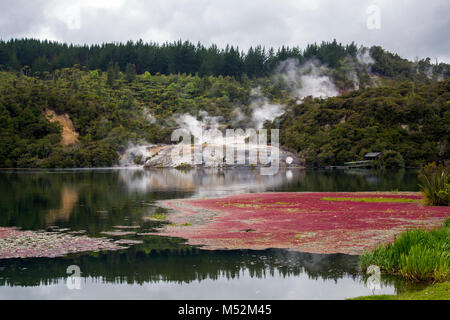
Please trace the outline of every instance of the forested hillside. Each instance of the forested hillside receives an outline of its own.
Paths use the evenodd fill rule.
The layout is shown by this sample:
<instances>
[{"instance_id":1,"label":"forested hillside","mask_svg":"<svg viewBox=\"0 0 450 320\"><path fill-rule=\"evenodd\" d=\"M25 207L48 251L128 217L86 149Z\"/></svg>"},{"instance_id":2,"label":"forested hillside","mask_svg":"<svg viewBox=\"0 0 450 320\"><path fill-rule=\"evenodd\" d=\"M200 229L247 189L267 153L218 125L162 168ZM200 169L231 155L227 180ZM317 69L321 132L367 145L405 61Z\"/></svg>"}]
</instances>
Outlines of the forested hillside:
<instances>
[{"instance_id":1,"label":"forested hillside","mask_svg":"<svg viewBox=\"0 0 450 320\"><path fill-rule=\"evenodd\" d=\"M281 118L282 143L287 147L299 152L309 166L340 165L347 161L362 160L366 153L376 151L383 152L385 157L384 161L388 166L419 165L425 162L437 161L450 159L450 79L446 81L425 85L406 82L387 87L371 88L346 94L325 100L315 99L307 99L300 105L295 105Z\"/></svg>"},{"instance_id":2,"label":"forested hillside","mask_svg":"<svg viewBox=\"0 0 450 320\"><path fill-rule=\"evenodd\" d=\"M354 44L344 46L334 42L308 46L305 50L282 48L276 52L259 47L244 53L232 47L221 50L214 46L208 48L180 42L162 45L138 43L74 46L35 40L13 40L0 43L0 130L0 167L39 167L50 168L73 167L100 167L117 165L120 153L130 144L153 143L169 143L172 130L177 126L176 117L187 113L199 118L209 114L228 127L248 125L255 108L274 105L285 113L283 117L265 123L267 127L280 127L282 144L287 148L298 153L309 166L337 164L358 159L367 151L388 151L393 164L417 165L426 161L449 159L448 145L450 120L449 101L449 67L445 64L431 64L430 59L412 62L377 47L369 49L359 48ZM47 116L53 112L70 119L77 134L76 144L62 146L62 127ZM312 88L324 83L333 87L331 98L320 99L301 94L311 79Z\"/></svg>"},{"instance_id":3,"label":"forested hillside","mask_svg":"<svg viewBox=\"0 0 450 320\"><path fill-rule=\"evenodd\" d=\"M245 85L229 77L204 77L180 75L154 76L147 74L138 76L130 83L123 74L119 74L113 85L108 84L108 74L95 71L87 72L74 68L57 71L54 79L44 80L8 72L0 72L0 167L89 167L110 166L117 164L118 154L129 143L139 143L145 140L154 143L169 142L174 123L171 119L174 114L191 113L196 115L201 111L224 116L225 121L229 120L233 105L242 105L247 103L252 84ZM63 148L59 143L61 139L61 128L55 123L51 123L43 114L47 108L59 114L68 114L80 136L80 144Z\"/></svg>"}]
</instances>

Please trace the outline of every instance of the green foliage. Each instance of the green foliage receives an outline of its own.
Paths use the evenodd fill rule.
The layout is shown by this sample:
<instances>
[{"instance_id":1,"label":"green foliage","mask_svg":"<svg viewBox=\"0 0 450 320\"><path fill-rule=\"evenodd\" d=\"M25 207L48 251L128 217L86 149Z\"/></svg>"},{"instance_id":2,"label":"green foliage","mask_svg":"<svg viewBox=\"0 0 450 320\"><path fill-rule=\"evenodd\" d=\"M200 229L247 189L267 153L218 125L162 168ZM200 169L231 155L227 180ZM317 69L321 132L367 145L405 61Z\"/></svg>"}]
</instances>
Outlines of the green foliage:
<instances>
[{"instance_id":1,"label":"green foliage","mask_svg":"<svg viewBox=\"0 0 450 320\"><path fill-rule=\"evenodd\" d=\"M399 152L392 150L388 150L384 152L383 153L381 159L382 166L385 168L393 169L402 168L405 166L404 160L402 156Z\"/></svg>"},{"instance_id":2,"label":"green foliage","mask_svg":"<svg viewBox=\"0 0 450 320\"><path fill-rule=\"evenodd\" d=\"M133 82L136 78L136 68L134 64L128 63L126 66L126 78L128 82Z\"/></svg>"},{"instance_id":3,"label":"green foliage","mask_svg":"<svg viewBox=\"0 0 450 320\"><path fill-rule=\"evenodd\" d=\"M364 271L371 265L377 265L385 272L394 274L398 274L409 280L418 281L428 281L443 282L449 280L450 272L450 248L448 242L450 235L449 219L447 219L445 225L437 230L433 230L428 232L423 230L410 230L405 232L392 243L385 246L381 246L370 253L365 253L360 259L360 265Z\"/></svg>"},{"instance_id":4,"label":"green foliage","mask_svg":"<svg viewBox=\"0 0 450 320\"><path fill-rule=\"evenodd\" d=\"M141 165L143 161L144 160L142 155L138 156L134 158L134 163L137 165Z\"/></svg>"},{"instance_id":5,"label":"green foliage","mask_svg":"<svg viewBox=\"0 0 450 320\"><path fill-rule=\"evenodd\" d=\"M153 215L148 219L152 220L159 221L166 221L167 219L166 215L157 213Z\"/></svg>"},{"instance_id":6,"label":"green foliage","mask_svg":"<svg viewBox=\"0 0 450 320\"><path fill-rule=\"evenodd\" d=\"M175 168L178 170L183 171L188 171L193 169L191 165L189 164L183 163L179 165Z\"/></svg>"},{"instance_id":7,"label":"green foliage","mask_svg":"<svg viewBox=\"0 0 450 320\"><path fill-rule=\"evenodd\" d=\"M450 139L450 80L426 85L403 82L351 92L330 99L305 99L302 104L290 103L290 107L280 122L280 137L282 145L299 154L307 166L342 165L346 162L364 160L365 153L379 151L384 154L379 165L390 167L419 166L425 162L442 161L450 158L450 148L446 147Z\"/></svg>"},{"instance_id":8,"label":"green foliage","mask_svg":"<svg viewBox=\"0 0 450 320\"><path fill-rule=\"evenodd\" d=\"M114 71L114 66L112 62L110 62L108 66L107 73L107 81L108 85L112 86L114 83L116 79L116 77Z\"/></svg>"},{"instance_id":9,"label":"green foliage","mask_svg":"<svg viewBox=\"0 0 450 320\"><path fill-rule=\"evenodd\" d=\"M450 173L449 168L444 167L442 164L438 165L435 163L431 163L424 167L419 175L420 187L425 197L426 204L434 206L450 206Z\"/></svg>"}]
</instances>

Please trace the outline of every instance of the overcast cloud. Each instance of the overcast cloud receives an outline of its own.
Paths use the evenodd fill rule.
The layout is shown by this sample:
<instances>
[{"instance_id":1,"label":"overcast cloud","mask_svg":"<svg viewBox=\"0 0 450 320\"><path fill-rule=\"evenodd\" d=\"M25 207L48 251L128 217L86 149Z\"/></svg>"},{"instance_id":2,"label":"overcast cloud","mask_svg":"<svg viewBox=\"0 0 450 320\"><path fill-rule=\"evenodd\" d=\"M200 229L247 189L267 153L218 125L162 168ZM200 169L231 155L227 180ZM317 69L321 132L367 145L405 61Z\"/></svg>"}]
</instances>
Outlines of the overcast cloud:
<instances>
[{"instance_id":1,"label":"overcast cloud","mask_svg":"<svg viewBox=\"0 0 450 320\"><path fill-rule=\"evenodd\" d=\"M214 43L222 47L228 44L238 45L242 50L258 44L277 47L284 45L305 47L309 43L334 40L347 44L352 41L365 46L378 45L409 59L429 57L450 63L450 0L379 0L375 1L359 0L203 0L7 0L0 0L0 38L6 40L13 38L31 37L80 44L89 44L116 41L139 40L161 42L179 40L199 41L206 45ZM380 29L368 29L367 19L375 16L366 12L372 4L380 9Z\"/></svg>"}]
</instances>

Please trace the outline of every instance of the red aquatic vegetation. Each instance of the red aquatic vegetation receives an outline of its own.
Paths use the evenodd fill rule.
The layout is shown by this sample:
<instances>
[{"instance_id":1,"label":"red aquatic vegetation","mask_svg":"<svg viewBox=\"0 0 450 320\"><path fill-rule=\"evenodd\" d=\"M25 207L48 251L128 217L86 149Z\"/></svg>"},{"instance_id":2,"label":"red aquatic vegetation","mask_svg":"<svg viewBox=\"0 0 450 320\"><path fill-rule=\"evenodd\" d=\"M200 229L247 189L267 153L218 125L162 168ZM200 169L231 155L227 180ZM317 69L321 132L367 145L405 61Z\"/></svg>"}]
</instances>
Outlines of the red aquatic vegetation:
<instances>
[{"instance_id":1,"label":"red aquatic vegetation","mask_svg":"<svg viewBox=\"0 0 450 320\"><path fill-rule=\"evenodd\" d=\"M394 236L409 228L423 228L428 229L440 226L450 211L449 207L425 207L420 204L421 195L416 193L269 193L240 195L217 199L197 200L173 200L160 202L160 205L174 211L168 217L172 223L161 230L161 235L185 238L192 244L205 246L205 249L251 249L284 248L303 252L359 254L378 245L392 240ZM330 201L325 198L339 198L339 201ZM383 199L393 202L379 202ZM406 199L415 200L412 202L405 202Z\"/></svg>"},{"instance_id":2,"label":"red aquatic vegetation","mask_svg":"<svg viewBox=\"0 0 450 320\"><path fill-rule=\"evenodd\" d=\"M23 231L13 228L0 228L0 259L25 258L38 258L42 257L51 258L58 257L73 253L93 251L100 251L125 249L126 247L120 246L121 243L115 243L110 240L102 238L91 238L84 236L75 236L58 232L45 232Z\"/></svg>"}]
</instances>

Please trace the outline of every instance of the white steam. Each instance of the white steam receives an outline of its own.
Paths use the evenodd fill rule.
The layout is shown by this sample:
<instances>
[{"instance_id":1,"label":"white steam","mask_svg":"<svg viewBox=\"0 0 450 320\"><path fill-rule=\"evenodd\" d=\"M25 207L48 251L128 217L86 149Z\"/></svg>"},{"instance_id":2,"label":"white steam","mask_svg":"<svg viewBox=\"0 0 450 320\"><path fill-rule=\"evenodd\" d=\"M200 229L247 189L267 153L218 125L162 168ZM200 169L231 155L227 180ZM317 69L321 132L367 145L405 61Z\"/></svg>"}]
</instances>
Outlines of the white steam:
<instances>
[{"instance_id":1,"label":"white steam","mask_svg":"<svg viewBox=\"0 0 450 320\"><path fill-rule=\"evenodd\" d=\"M329 76L331 73L329 69L321 65L315 60L311 60L301 65L299 63L297 59L289 59L280 63L276 71L281 77L287 87L296 98L303 99L306 97L311 96L315 98L325 98L337 96L339 93L335 85L332 81Z\"/></svg>"},{"instance_id":2,"label":"white steam","mask_svg":"<svg viewBox=\"0 0 450 320\"><path fill-rule=\"evenodd\" d=\"M261 106L261 107L254 110L252 116L252 120L255 124L255 129L262 129L264 125L264 123L268 121L272 122L275 118L282 116L285 113L284 106L275 104L271 104L267 103Z\"/></svg>"},{"instance_id":3,"label":"white steam","mask_svg":"<svg viewBox=\"0 0 450 320\"><path fill-rule=\"evenodd\" d=\"M272 122L276 118L282 116L285 112L285 106L277 104L271 103L267 98L263 96L259 87L252 90L251 95L251 102L250 106L252 114L251 115L251 123L255 129L263 129L265 122L269 121ZM238 110L238 115L240 112L242 117L242 112Z\"/></svg>"},{"instance_id":4,"label":"white steam","mask_svg":"<svg viewBox=\"0 0 450 320\"><path fill-rule=\"evenodd\" d=\"M248 118L246 114L244 113L240 107L235 107L232 112L231 115L231 120L233 127L237 128L241 128L245 126L248 122Z\"/></svg>"},{"instance_id":5,"label":"white steam","mask_svg":"<svg viewBox=\"0 0 450 320\"><path fill-rule=\"evenodd\" d=\"M132 167L141 166L146 160L152 156L151 149L155 146L150 144L144 143L137 145L132 143L128 143L127 148L120 158L119 163L119 167Z\"/></svg>"},{"instance_id":6,"label":"white steam","mask_svg":"<svg viewBox=\"0 0 450 320\"><path fill-rule=\"evenodd\" d=\"M198 116L203 120L200 120L193 116L189 114L175 115L174 119L178 126L183 129L189 131L191 135L195 137L201 144L207 141L211 142L211 137L205 136L208 132L209 129L217 129L222 121L222 117L214 117L210 116L206 111L201 111Z\"/></svg>"},{"instance_id":7,"label":"white steam","mask_svg":"<svg viewBox=\"0 0 450 320\"><path fill-rule=\"evenodd\" d=\"M150 111L146 108L144 108L143 112L143 116L146 121L151 124L155 124L156 123L156 119Z\"/></svg>"},{"instance_id":8,"label":"white steam","mask_svg":"<svg viewBox=\"0 0 450 320\"><path fill-rule=\"evenodd\" d=\"M371 76L372 72L372 67L375 62L375 60L371 57L369 48L361 47L358 51L356 55L356 59L352 57L348 56L342 61L342 66L345 68L346 78L352 82L355 89L359 91L360 85L360 80L358 74L362 73L366 73Z\"/></svg>"},{"instance_id":9,"label":"white steam","mask_svg":"<svg viewBox=\"0 0 450 320\"><path fill-rule=\"evenodd\" d=\"M357 55L357 60L359 63L360 64L369 68L375 63L375 61L370 54L370 50L367 48L362 47L362 48L359 49ZM370 69L367 70L370 72Z\"/></svg>"},{"instance_id":10,"label":"white steam","mask_svg":"<svg viewBox=\"0 0 450 320\"><path fill-rule=\"evenodd\" d=\"M345 69L346 73L346 78L350 80L353 84L354 88L359 91L360 85L360 81L358 75L358 63L351 57L346 57L343 61L343 65Z\"/></svg>"}]
</instances>

